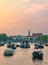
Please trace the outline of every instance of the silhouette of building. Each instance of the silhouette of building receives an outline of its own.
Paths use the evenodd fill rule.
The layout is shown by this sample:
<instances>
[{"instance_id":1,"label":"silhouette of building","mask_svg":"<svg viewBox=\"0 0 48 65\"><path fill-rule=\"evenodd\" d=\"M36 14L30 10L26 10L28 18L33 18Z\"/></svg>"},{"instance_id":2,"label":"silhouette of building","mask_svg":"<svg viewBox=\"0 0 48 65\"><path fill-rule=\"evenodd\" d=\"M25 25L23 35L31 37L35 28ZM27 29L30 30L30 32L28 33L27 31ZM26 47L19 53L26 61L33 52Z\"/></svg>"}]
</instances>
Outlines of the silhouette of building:
<instances>
[{"instance_id":1,"label":"silhouette of building","mask_svg":"<svg viewBox=\"0 0 48 65\"><path fill-rule=\"evenodd\" d=\"M28 30L28 36L30 36L30 30Z\"/></svg>"},{"instance_id":2,"label":"silhouette of building","mask_svg":"<svg viewBox=\"0 0 48 65\"><path fill-rule=\"evenodd\" d=\"M32 37L33 41L32 39L33 42L37 41L38 37L44 35L41 33L32 33Z\"/></svg>"},{"instance_id":3,"label":"silhouette of building","mask_svg":"<svg viewBox=\"0 0 48 65\"><path fill-rule=\"evenodd\" d=\"M32 33L32 37L36 37L44 35L41 33Z\"/></svg>"}]
</instances>

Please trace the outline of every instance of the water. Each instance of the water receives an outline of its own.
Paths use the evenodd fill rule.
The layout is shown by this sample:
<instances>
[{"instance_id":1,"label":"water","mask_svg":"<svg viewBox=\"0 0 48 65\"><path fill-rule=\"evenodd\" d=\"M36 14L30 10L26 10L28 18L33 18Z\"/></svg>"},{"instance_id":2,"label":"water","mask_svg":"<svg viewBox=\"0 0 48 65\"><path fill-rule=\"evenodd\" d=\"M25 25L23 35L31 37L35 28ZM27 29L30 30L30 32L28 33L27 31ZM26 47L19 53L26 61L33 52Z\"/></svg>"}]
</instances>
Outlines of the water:
<instances>
[{"instance_id":1,"label":"water","mask_svg":"<svg viewBox=\"0 0 48 65\"><path fill-rule=\"evenodd\" d=\"M43 54L44 52L44 57L43 61L36 61L38 60L34 61L32 59L32 53L35 49L34 50L34 45L32 44L30 49L25 49L17 48L15 54L13 56L9 57L7 57L3 56L3 52L5 51L6 47L6 45L2 47L0 47L0 65L48 65L48 47L45 46L43 50L42 48ZM40 50L39 48L38 50Z\"/></svg>"}]
</instances>

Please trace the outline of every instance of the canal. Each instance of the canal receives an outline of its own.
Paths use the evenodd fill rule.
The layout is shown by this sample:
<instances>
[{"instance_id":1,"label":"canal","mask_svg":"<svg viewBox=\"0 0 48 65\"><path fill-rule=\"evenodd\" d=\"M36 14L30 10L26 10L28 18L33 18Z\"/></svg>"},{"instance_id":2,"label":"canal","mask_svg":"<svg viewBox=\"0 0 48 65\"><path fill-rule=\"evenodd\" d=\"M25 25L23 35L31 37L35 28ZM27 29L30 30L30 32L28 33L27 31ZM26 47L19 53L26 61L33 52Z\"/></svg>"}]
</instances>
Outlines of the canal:
<instances>
[{"instance_id":1,"label":"canal","mask_svg":"<svg viewBox=\"0 0 48 65\"><path fill-rule=\"evenodd\" d=\"M48 65L48 47L44 46L44 49L41 49L44 54L43 59L43 61L37 61L39 60L33 61L32 58L32 52L35 51L34 46L34 44L29 44L32 46L28 49L25 49L17 48L15 54L13 56L9 57L7 57L3 56L4 52L7 47L6 45L1 47L0 48L0 65ZM40 50L39 48L38 50Z\"/></svg>"}]
</instances>

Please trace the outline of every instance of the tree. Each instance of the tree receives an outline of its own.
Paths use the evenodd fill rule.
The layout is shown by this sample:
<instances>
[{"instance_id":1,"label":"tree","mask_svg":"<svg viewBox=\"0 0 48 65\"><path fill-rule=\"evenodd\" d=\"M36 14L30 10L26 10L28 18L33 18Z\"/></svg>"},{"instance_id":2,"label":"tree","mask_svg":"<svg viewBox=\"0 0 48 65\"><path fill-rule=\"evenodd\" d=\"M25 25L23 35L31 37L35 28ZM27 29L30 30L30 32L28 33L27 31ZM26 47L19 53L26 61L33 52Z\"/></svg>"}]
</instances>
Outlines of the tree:
<instances>
[{"instance_id":1,"label":"tree","mask_svg":"<svg viewBox=\"0 0 48 65\"><path fill-rule=\"evenodd\" d=\"M2 41L2 35L0 33L0 41Z\"/></svg>"},{"instance_id":2,"label":"tree","mask_svg":"<svg viewBox=\"0 0 48 65\"><path fill-rule=\"evenodd\" d=\"M2 33L2 41L7 41L7 37L8 38L6 34Z\"/></svg>"},{"instance_id":3,"label":"tree","mask_svg":"<svg viewBox=\"0 0 48 65\"><path fill-rule=\"evenodd\" d=\"M38 39L39 41L44 42L48 42L48 36L46 35L41 35L43 36L39 36Z\"/></svg>"},{"instance_id":4,"label":"tree","mask_svg":"<svg viewBox=\"0 0 48 65\"><path fill-rule=\"evenodd\" d=\"M7 41L7 37L8 38L6 34L5 33L1 33L3 34L0 34L0 41Z\"/></svg>"},{"instance_id":5,"label":"tree","mask_svg":"<svg viewBox=\"0 0 48 65\"><path fill-rule=\"evenodd\" d=\"M13 41L13 37L11 36L8 37L9 42Z\"/></svg>"}]
</instances>

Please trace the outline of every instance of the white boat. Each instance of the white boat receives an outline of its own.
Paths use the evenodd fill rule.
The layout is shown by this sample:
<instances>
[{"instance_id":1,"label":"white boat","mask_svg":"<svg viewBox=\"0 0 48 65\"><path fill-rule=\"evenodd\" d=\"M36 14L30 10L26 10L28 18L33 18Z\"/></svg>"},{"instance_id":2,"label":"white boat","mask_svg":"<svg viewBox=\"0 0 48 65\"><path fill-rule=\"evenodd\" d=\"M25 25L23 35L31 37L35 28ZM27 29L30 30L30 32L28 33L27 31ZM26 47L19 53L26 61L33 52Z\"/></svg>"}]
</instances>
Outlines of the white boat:
<instances>
[{"instance_id":1,"label":"white boat","mask_svg":"<svg viewBox=\"0 0 48 65\"><path fill-rule=\"evenodd\" d=\"M12 56L14 54L14 50L13 49L9 49L9 48L4 51L4 56Z\"/></svg>"},{"instance_id":2,"label":"white boat","mask_svg":"<svg viewBox=\"0 0 48 65\"><path fill-rule=\"evenodd\" d=\"M45 43L45 46L48 46L48 43Z\"/></svg>"},{"instance_id":3,"label":"white boat","mask_svg":"<svg viewBox=\"0 0 48 65\"><path fill-rule=\"evenodd\" d=\"M5 44L5 43L0 41L0 46L4 46Z\"/></svg>"},{"instance_id":4,"label":"white boat","mask_svg":"<svg viewBox=\"0 0 48 65\"><path fill-rule=\"evenodd\" d=\"M44 47L42 43L37 43L39 44L34 44L35 48L36 49L40 48L40 49L44 48Z\"/></svg>"}]
</instances>

